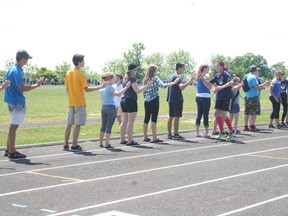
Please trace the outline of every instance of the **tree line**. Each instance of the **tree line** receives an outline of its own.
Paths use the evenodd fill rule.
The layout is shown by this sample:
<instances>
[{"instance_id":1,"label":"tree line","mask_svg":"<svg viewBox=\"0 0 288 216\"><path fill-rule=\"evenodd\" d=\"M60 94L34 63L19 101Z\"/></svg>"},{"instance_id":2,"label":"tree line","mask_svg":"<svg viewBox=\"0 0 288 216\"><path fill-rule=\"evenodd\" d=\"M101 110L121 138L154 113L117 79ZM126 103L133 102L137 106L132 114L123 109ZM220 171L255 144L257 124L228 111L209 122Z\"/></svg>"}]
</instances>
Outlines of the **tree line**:
<instances>
[{"instance_id":1,"label":"tree line","mask_svg":"<svg viewBox=\"0 0 288 216\"><path fill-rule=\"evenodd\" d=\"M167 55L157 52L147 56L144 56L143 52L145 49L144 43L134 43L130 49L123 53L123 57L118 59L113 59L105 62L101 71L125 74L128 65L131 63L141 66L137 75L139 80L143 79L145 72L145 70L150 63L154 63L158 68L158 76L163 80L167 80L171 74L175 72L175 64L178 62L182 62L187 65L185 70L189 73L193 73L198 68L195 69L196 63L190 52L182 49L174 51ZM223 61L228 68L229 72L236 75L242 79L246 73L247 74L251 65L255 65L261 69L261 73L260 76L265 79L269 79L273 78L275 70L281 70L286 72L288 69L284 62L279 62L269 66L267 61L263 56L250 53L245 53L247 54L237 56L233 58L218 54L211 56L209 66L214 74L214 63L217 59ZM67 71L71 69L71 65L64 61L62 64L55 66L54 71L45 67L39 67L30 63L25 66L25 78L31 78L44 77L50 80L63 80ZM92 70L89 66L84 66L83 70L88 80L100 80L101 72ZM10 59L5 62L5 70L0 71L0 77L5 77L6 70L15 63L15 59Z\"/></svg>"}]
</instances>

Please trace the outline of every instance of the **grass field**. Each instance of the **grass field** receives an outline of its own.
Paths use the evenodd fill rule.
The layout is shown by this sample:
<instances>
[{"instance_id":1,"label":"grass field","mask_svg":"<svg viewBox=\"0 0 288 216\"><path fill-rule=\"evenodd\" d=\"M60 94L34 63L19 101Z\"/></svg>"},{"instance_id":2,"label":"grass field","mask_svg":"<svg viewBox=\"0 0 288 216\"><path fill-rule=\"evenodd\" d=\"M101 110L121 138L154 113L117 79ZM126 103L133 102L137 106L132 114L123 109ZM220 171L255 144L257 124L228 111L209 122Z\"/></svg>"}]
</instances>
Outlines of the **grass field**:
<instances>
[{"instance_id":1,"label":"grass field","mask_svg":"<svg viewBox=\"0 0 288 216\"><path fill-rule=\"evenodd\" d=\"M27 111L25 121L25 123L58 122L63 122L65 124L67 109L67 98L64 86L45 86L30 92L25 93L27 101ZM44 142L60 141L63 140L63 135L65 126L50 126L52 127L28 128L19 128L17 135L17 144L28 144ZM93 92L86 94L88 119L100 119L101 102L99 92ZM184 98L184 103L183 112L196 112L197 109L195 99L196 88L191 86L183 92ZM83 126L81 130L80 139L97 138L100 126L99 124ZM168 104L166 100L167 89L160 89L160 115L168 115ZM0 106L0 124L9 124L9 114L6 104L2 102ZM269 92L267 89L262 91L261 96L261 109L271 109L271 104L268 98ZM180 130L195 129L195 119L183 118L182 117L181 122ZM138 115L144 115L143 94L139 94L138 101ZM162 118L158 123L158 132L166 132L167 128L166 126L167 120ZM269 118L270 113L264 112L257 119L257 123L267 123ZM0 146L4 146L6 142L7 130L0 130ZM142 134L142 121L137 121L135 124L135 134ZM119 136L119 127L116 121L113 128L112 136ZM240 113L240 124L243 124L243 112ZM3 91L0 94L0 100L3 101ZM243 110L243 99L240 105ZM214 102L212 99L212 107L214 106ZM210 120L214 120L212 116Z\"/></svg>"}]
</instances>

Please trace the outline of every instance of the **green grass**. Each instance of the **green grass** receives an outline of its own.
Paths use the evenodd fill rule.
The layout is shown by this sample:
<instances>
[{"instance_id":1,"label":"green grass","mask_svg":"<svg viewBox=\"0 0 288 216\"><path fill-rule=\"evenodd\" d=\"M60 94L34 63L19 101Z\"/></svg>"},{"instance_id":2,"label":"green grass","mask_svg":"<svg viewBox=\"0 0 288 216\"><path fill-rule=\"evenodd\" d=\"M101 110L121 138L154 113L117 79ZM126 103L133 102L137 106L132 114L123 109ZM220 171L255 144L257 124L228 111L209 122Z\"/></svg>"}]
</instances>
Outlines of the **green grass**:
<instances>
[{"instance_id":1,"label":"green grass","mask_svg":"<svg viewBox=\"0 0 288 216\"><path fill-rule=\"evenodd\" d=\"M56 122L66 122L67 104L67 98L65 88L64 86L43 86L41 88L25 93L27 101L27 113L25 119L25 123ZM59 141L63 140L65 126L50 126L52 127L30 128L20 128L17 133L17 144L28 144L46 142ZM101 102L99 92L86 93L88 119L100 119ZM195 87L189 87L187 90L183 91L184 99L184 103L183 112L196 112L197 110L195 99ZM80 139L94 138L98 138L100 125L98 124L82 126L81 130ZM168 115L168 104L166 101L167 89L160 89L160 115ZM0 124L9 124L10 116L6 104L2 102L0 106ZM195 129L195 116L194 119L182 118L181 121L180 130ZM271 108L271 104L268 98L269 90L263 90L261 94L261 105L262 109ZM138 101L138 115L144 115L143 94L139 94ZM159 132L166 132L167 128L166 126L167 120L165 119L159 119L157 126ZM261 112L263 113L257 119L257 123L267 123L270 113ZM0 130L0 146L3 146L6 142L7 130ZM142 134L142 121L137 121L135 124L135 134ZM119 136L119 127L117 122L115 122L112 133L112 136ZM239 124L243 124L243 111L240 115ZM3 91L0 94L0 100L3 101ZM241 100L240 107L244 108L243 100ZM214 105L214 100L212 100L212 109ZM214 120L212 116L210 120Z\"/></svg>"}]
</instances>

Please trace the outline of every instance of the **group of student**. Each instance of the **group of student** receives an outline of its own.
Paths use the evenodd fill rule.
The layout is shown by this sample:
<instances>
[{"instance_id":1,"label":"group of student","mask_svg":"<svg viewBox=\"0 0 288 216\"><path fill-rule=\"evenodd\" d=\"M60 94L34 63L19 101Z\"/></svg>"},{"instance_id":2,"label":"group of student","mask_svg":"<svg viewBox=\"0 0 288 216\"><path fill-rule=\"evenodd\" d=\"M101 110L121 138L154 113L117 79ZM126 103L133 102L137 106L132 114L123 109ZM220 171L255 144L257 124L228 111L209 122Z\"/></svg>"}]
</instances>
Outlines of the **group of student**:
<instances>
[{"instance_id":1,"label":"group of student","mask_svg":"<svg viewBox=\"0 0 288 216\"><path fill-rule=\"evenodd\" d=\"M133 138L133 129L138 110L137 95L143 92L145 113L143 124L143 141L155 143L164 142L157 135L157 122L159 110L159 88L168 88L167 99L169 106L169 118L167 123L168 139L180 140L185 138L179 134L179 121L182 116L184 99L182 92L195 80L197 89L196 98L197 107L196 132L197 137L211 137L209 130L209 116L211 101L211 95L210 90L214 87L215 98L214 127L212 134L217 134L217 138L231 140L234 133L241 133L238 129L238 119L240 110L239 103L239 90L244 84L239 77L231 76L223 62L219 61L215 62L216 75L208 81L209 66L205 64L201 65L196 73L188 76L187 82L182 83L181 76L185 71L185 63L176 63L175 73L171 75L169 83L163 83L157 76L158 67L151 63L147 69L142 86L139 86L136 77L139 66L134 64L129 65L124 78L121 74L102 73L102 84L98 86L88 86L87 80L81 69L85 64L84 55L74 54L72 61L75 67L66 73L65 83L68 99L67 125L65 130L63 151L82 151L82 147L78 143L80 127L86 123L86 103L85 92L91 92L99 90L102 104L101 113L101 127L99 135L99 146L105 148L112 148L110 141L111 131L116 118L120 125L120 144L131 145L139 145ZM7 147L4 155L10 158L24 158L27 156L15 150L16 130L23 123L26 111L26 101L23 92L32 90L40 86L45 78L40 78L37 83L30 86L24 84L24 75L22 67L32 58L26 50L19 50L16 54L16 63L7 72L6 79L1 86L0 90L5 89L4 101L8 104L8 108L11 115L11 120L7 138ZM260 114L260 90L265 88L271 80L259 84L259 68L251 66L250 73L245 76L249 87L244 96L245 102L244 118L245 122L244 131L257 131L255 124L256 116ZM271 94L270 99L273 106L269 127L273 127L272 122L276 118L276 127L280 126L279 119L280 102L286 101L286 110L285 119L287 112L287 96L281 95L284 91L280 77L277 71L275 79L271 83ZM202 116L205 130L204 136L200 132L200 125ZM148 124L151 119L152 138L148 138ZM73 141L70 148L69 140L73 124ZM224 130L224 122L228 128L228 134ZM287 81L285 81L285 93L287 89ZM234 118L234 128L231 126ZM230 116L226 115L230 111Z\"/></svg>"}]
</instances>

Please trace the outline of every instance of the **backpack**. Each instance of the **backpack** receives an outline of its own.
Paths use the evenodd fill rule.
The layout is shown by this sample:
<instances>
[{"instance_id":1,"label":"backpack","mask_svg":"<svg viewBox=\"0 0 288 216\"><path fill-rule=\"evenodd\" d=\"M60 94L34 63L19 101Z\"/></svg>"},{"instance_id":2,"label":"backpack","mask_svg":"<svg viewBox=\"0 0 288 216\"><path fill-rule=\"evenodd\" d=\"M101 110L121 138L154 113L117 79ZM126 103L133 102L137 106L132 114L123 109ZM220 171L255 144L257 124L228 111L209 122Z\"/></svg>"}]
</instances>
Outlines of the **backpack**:
<instances>
[{"instance_id":1,"label":"backpack","mask_svg":"<svg viewBox=\"0 0 288 216\"><path fill-rule=\"evenodd\" d=\"M248 86L247 76L245 76L243 80L243 84L242 88L244 92L248 92L250 89L249 84Z\"/></svg>"}]
</instances>

